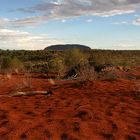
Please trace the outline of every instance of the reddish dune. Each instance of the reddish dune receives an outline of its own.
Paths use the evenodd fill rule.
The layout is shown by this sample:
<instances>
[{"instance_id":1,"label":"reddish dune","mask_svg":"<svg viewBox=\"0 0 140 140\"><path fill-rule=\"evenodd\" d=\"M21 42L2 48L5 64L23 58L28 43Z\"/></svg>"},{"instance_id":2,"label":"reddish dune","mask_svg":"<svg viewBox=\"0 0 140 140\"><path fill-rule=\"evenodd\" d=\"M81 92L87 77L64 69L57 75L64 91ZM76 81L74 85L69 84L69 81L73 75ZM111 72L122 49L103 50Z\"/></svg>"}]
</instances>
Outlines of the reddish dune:
<instances>
[{"instance_id":1,"label":"reddish dune","mask_svg":"<svg viewBox=\"0 0 140 140\"><path fill-rule=\"evenodd\" d=\"M140 140L140 88L139 86L140 80L123 80L125 79L94 81L83 82L77 81L55 81L55 85L51 82L46 79L37 78L25 79L23 75L13 75L15 76L5 78L1 75L0 88L0 140ZM26 96L14 97L8 96L18 91L48 91L51 93L50 96L46 95L38 94L30 96Z\"/></svg>"}]
</instances>

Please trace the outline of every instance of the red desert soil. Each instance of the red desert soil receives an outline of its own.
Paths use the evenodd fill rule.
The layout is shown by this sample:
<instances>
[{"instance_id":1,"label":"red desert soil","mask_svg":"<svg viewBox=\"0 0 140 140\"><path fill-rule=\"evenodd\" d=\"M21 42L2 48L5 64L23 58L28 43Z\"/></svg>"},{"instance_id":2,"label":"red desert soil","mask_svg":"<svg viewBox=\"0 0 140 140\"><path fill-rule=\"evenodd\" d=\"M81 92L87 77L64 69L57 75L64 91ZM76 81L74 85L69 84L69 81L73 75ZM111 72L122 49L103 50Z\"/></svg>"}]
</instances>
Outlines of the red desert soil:
<instances>
[{"instance_id":1,"label":"red desert soil","mask_svg":"<svg viewBox=\"0 0 140 140\"><path fill-rule=\"evenodd\" d=\"M0 140L140 140L140 88L139 86L140 80L126 80L122 79L110 80L102 80L83 82L75 81L66 80L68 81L55 81L56 84L54 85L46 79L36 78L32 78L31 87L26 87L26 84L24 80L23 75L14 75L11 77L5 78L2 76L0 76ZM9 95L18 91L48 91L51 93L50 96L46 95L38 94L31 96L10 97ZM24 82L24 86L22 85Z\"/></svg>"}]
</instances>

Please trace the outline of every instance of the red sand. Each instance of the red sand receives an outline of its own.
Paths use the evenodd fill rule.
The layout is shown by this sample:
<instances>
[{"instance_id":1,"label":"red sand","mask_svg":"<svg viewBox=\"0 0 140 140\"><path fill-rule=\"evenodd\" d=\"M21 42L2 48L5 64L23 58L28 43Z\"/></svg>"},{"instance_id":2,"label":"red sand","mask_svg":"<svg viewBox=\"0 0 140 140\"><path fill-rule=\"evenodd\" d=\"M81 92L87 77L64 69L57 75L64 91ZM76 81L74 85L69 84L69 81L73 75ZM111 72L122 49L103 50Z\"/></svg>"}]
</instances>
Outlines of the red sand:
<instances>
[{"instance_id":1,"label":"red sand","mask_svg":"<svg viewBox=\"0 0 140 140\"><path fill-rule=\"evenodd\" d=\"M31 88L22 86L23 76L15 76L17 75L11 77L11 79L4 79L1 75L0 88L0 140L140 140L140 93L135 92L139 90L138 88L139 80L126 80L122 79L114 80L109 80L88 82L68 81L56 81L55 85L50 84L47 79L32 78ZM34 91L36 90L43 91L51 89L52 93L49 97L45 95L24 96L20 97L8 97L2 96L13 93L17 91Z\"/></svg>"}]
</instances>

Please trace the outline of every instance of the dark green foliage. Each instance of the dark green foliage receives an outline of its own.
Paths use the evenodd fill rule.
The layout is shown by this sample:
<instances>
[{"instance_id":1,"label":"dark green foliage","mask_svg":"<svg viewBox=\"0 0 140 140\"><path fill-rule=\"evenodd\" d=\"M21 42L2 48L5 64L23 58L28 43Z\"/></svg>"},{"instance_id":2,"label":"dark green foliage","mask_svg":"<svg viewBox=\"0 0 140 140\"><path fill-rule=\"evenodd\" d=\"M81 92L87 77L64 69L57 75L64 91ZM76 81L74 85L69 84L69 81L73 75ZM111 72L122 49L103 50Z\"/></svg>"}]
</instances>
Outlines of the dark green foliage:
<instances>
[{"instance_id":1,"label":"dark green foliage","mask_svg":"<svg viewBox=\"0 0 140 140\"><path fill-rule=\"evenodd\" d=\"M48 61L48 66L49 72L57 72L58 74L58 76L62 76L65 72L65 61L63 57L58 56Z\"/></svg>"},{"instance_id":2,"label":"dark green foliage","mask_svg":"<svg viewBox=\"0 0 140 140\"><path fill-rule=\"evenodd\" d=\"M24 69L24 65L23 64L18 58L14 57L11 61L11 65L10 63L11 67L11 69L14 71L23 71Z\"/></svg>"},{"instance_id":3,"label":"dark green foliage","mask_svg":"<svg viewBox=\"0 0 140 140\"><path fill-rule=\"evenodd\" d=\"M7 73L12 72L17 72L25 70L24 69L24 65L23 64L18 58L14 57L13 58L9 56L2 56L0 59L0 64L1 72L7 72L5 73L9 72Z\"/></svg>"},{"instance_id":4,"label":"dark green foliage","mask_svg":"<svg viewBox=\"0 0 140 140\"><path fill-rule=\"evenodd\" d=\"M83 65L87 63L88 63L88 57L86 53L82 52L82 50L78 49L72 49L68 50L64 52L65 56L64 60L65 58L65 64L67 68L67 70L71 69L71 68L76 66L79 65Z\"/></svg>"},{"instance_id":5,"label":"dark green foliage","mask_svg":"<svg viewBox=\"0 0 140 140\"><path fill-rule=\"evenodd\" d=\"M113 66L136 66L140 65L140 51L121 51L105 50L92 50L90 54L90 59L89 57L90 64L95 66L96 67L104 66L108 65Z\"/></svg>"},{"instance_id":6,"label":"dark green foliage","mask_svg":"<svg viewBox=\"0 0 140 140\"><path fill-rule=\"evenodd\" d=\"M7 56L3 57L1 59L1 69L4 70L10 70L12 59L11 57Z\"/></svg>"},{"instance_id":7,"label":"dark green foliage","mask_svg":"<svg viewBox=\"0 0 140 140\"><path fill-rule=\"evenodd\" d=\"M87 60L90 65L95 67L95 71L97 69L99 69L105 66L140 66L140 51L121 51L101 50L88 50L80 51L76 50L56 51L43 51L45 50L31 51L20 50L16 51L16 50L11 51L7 50L7 51L0 50L0 56L1 68L8 68L9 66L8 62L15 57L22 62L23 62L24 66L29 69L33 72L48 72L53 70L58 72L58 69L63 68L69 69L74 66L80 63L85 63ZM2 62L2 59L4 59L4 62ZM60 63L60 58L61 60L62 63ZM58 67L58 68L55 67L59 66ZM54 62L53 64L51 63ZM65 64L64 62L65 60Z\"/></svg>"}]
</instances>

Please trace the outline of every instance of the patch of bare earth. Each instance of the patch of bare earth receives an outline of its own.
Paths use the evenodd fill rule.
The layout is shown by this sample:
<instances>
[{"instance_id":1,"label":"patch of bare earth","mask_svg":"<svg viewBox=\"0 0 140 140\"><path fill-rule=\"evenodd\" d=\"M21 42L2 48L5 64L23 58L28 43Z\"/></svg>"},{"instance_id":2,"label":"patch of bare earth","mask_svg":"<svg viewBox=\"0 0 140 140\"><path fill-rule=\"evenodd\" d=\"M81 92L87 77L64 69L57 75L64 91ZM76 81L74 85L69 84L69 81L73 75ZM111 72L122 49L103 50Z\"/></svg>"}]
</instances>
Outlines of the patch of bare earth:
<instances>
[{"instance_id":1,"label":"patch of bare earth","mask_svg":"<svg viewBox=\"0 0 140 140\"><path fill-rule=\"evenodd\" d=\"M23 81L23 75L16 75L8 79L2 79L1 75L0 94L0 140L140 140L140 96L137 89L135 88L138 83L139 85L140 80L128 80L120 79L109 81L111 80L101 80L84 82L76 81L55 81L55 84L53 84L46 79L36 78L32 78L32 83L29 87L20 85ZM17 92L36 91L47 91L51 92L50 96L43 94L36 94L32 96L28 96L10 97L6 95Z\"/></svg>"}]
</instances>

